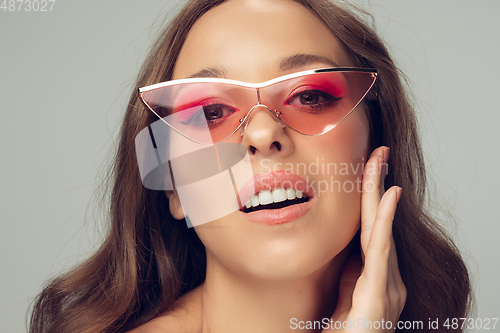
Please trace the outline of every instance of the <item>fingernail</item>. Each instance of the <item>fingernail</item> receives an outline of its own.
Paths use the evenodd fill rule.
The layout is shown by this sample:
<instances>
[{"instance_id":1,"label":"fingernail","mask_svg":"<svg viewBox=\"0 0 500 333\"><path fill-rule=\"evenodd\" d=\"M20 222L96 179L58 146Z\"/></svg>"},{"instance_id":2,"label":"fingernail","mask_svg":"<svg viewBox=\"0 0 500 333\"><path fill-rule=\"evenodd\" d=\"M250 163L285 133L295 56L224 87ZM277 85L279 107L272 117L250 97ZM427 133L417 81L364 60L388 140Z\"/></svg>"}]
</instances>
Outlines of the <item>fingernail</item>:
<instances>
[{"instance_id":1,"label":"fingernail","mask_svg":"<svg viewBox=\"0 0 500 333\"><path fill-rule=\"evenodd\" d=\"M390 148L388 147L384 149L383 154L383 162L386 163L387 163L388 160L390 155Z\"/></svg>"},{"instance_id":2,"label":"fingernail","mask_svg":"<svg viewBox=\"0 0 500 333\"><path fill-rule=\"evenodd\" d=\"M381 161L380 159L378 163L379 167L379 174L381 177L381 181L384 182L387 174L388 172L388 166L387 162L382 159Z\"/></svg>"},{"instance_id":3,"label":"fingernail","mask_svg":"<svg viewBox=\"0 0 500 333\"><path fill-rule=\"evenodd\" d=\"M400 187L398 187L397 192L397 203L398 203L400 199L402 194L402 190L404 190Z\"/></svg>"}]
</instances>

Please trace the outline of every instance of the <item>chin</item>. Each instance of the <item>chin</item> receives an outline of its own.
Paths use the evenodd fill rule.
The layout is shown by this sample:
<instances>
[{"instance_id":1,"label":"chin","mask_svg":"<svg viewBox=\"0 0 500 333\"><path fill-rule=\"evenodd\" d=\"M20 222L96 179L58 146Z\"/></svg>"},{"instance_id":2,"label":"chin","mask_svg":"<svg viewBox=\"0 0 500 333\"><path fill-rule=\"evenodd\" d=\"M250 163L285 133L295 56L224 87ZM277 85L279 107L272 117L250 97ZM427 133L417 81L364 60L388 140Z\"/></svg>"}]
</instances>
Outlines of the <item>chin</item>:
<instances>
[{"instance_id":1,"label":"chin","mask_svg":"<svg viewBox=\"0 0 500 333\"><path fill-rule=\"evenodd\" d=\"M330 239L326 244L323 239L319 242L301 242L297 240L285 239L278 239L252 242L248 239L249 243L239 243L240 247L231 251L220 251L212 255L212 260L216 261L215 266L222 267L248 279L256 281L264 281L273 282L298 280L317 275L326 270L329 264L347 247L352 237L339 240Z\"/></svg>"},{"instance_id":2,"label":"chin","mask_svg":"<svg viewBox=\"0 0 500 333\"><path fill-rule=\"evenodd\" d=\"M323 208L318 211L312 209L308 214L294 221L278 225L268 225L250 222L241 218L241 211L223 218L195 228L207 251L207 268L212 268L234 273L252 280L270 281L276 281L296 280L319 274L326 269L333 260L338 257L342 263L345 256L339 256L349 245L359 228L359 215L352 213L325 214Z\"/></svg>"}]
</instances>

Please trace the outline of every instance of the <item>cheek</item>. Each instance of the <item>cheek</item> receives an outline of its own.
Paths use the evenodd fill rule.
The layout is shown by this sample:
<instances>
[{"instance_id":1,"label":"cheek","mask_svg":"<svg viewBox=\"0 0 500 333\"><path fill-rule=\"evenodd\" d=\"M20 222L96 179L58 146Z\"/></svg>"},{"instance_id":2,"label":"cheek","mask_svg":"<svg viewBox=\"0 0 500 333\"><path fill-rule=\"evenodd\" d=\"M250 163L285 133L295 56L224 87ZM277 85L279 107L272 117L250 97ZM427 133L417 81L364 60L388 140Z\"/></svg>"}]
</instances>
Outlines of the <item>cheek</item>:
<instances>
[{"instance_id":1,"label":"cheek","mask_svg":"<svg viewBox=\"0 0 500 333\"><path fill-rule=\"evenodd\" d=\"M331 175L340 178L353 179L361 177L363 169L369 155L370 139L370 132L368 119L363 109L356 109L342 122L328 133L317 137L307 138L300 140L300 149L308 153L310 161L315 161L319 158L321 166L320 174L328 176Z\"/></svg>"},{"instance_id":2,"label":"cheek","mask_svg":"<svg viewBox=\"0 0 500 333\"><path fill-rule=\"evenodd\" d=\"M354 205L359 206L362 184L362 176L365 164L369 154L370 140L370 136L368 120L363 109L356 110L337 127L331 137L333 150L330 157L336 167L336 169L333 176L338 180L341 186L337 188L338 192L337 196L344 197Z\"/></svg>"},{"instance_id":3,"label":"cheek","mask_svg":"<svg viewBox=\"0 0 500 333\"><path fill-rule=\"evenodd\" d=\"M347 118L333 130L337 132L331 134L335 137L331 139L338 143L338 147L343 150L344 155L352 162L353 161L365 162L369 154L369 145L370 129L368 119L364 109L358 108L351 113Z\"/></svg>"},{"instance_id":4,"label":"cheek","mask_svg":"<svg viewBox=\"0 0 500 333\"><path fill-rule=\"evenodd\" d=\"M362 175L369 151L369 122L362 109L354 112L333 130L325 135L317 138L313 155L322 156L319 160L324 160L325 171L317 177L317 193L322 213L327 217L321 227L326 233L348 242L359 228L361 204Z\"/></svg>"}]
</instances>

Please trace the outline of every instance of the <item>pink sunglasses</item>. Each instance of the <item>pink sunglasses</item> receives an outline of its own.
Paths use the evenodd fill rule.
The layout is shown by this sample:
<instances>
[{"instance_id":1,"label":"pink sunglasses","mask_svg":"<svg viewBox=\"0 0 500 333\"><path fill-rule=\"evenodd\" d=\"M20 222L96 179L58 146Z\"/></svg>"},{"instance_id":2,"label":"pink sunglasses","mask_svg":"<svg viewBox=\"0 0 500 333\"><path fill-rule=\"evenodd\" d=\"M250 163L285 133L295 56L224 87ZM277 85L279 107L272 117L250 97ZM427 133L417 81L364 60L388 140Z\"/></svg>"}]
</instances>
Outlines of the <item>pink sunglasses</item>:
<instances>
[{"instance_id":1,"label":"pink sunglasses","mask_svg":"<svg viewBox=\"0 0 500 333\"><path fill-rule=\"evenodd\" d=\"M328 132L341 122L358 106L374 84L378 74L375 69L334 67L303 71L283 76L261 83L251 83L219 78L194 78L174 80L139 88L140 97L146 106L170 127L181 135L198 143L210 145L225 141L239 129L243 131L253 110L258 107L265 107L280 124L306 136L316 136Z\"/></svg>"}]
</instances>

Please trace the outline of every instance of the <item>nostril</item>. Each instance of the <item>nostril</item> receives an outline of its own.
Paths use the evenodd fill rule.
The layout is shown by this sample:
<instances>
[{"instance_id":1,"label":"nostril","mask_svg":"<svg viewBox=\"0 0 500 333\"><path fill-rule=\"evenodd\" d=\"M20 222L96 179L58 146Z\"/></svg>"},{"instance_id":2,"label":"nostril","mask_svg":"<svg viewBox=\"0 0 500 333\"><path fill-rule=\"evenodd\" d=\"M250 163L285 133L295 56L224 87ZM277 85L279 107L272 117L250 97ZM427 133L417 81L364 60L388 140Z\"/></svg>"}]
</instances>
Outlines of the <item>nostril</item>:
<instances>
[{"instance_id":1,"label":"nostril","mask_svg":"<svg viewBox=\"0 0 500 333\"><path fill-rule=\"evenodd\" d=\"M271 151L274 145L278 151L281 151L282 146L280 142L276 141L274 141L270 146ZM250 145L248 149L249 149L252 155L254 155L258 149L255 146L251 145Z\"/></svg>"}]
</instances>

